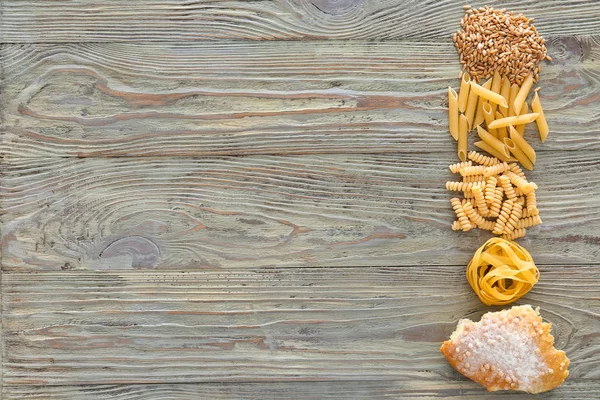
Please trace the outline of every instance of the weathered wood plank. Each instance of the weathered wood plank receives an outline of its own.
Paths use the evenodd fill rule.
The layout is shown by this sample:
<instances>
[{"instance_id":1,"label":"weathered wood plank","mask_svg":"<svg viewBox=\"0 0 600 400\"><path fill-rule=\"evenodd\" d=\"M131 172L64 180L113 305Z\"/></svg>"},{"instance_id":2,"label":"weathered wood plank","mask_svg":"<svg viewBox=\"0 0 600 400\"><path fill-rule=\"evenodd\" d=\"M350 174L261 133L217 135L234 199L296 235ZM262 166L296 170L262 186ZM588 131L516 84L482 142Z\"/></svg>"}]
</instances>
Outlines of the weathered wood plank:
<instances>
[{"instance_id":1,"label":"weathered wood plank","mask_svg":"<svg viewBox=\"0 0 600 400\"><path fill-rule=\"evenodd\" d=\"M441 398L449 400L495 400L499 398L513 400L593 400L600 391L600 385L593 382L567 380L560 389L539 395L530 395L515 392L487 393L467 382L458 381L427 382L427 387L417 385L411 386L402 381L396 381L302 382L263 382L251 383L245 382L223 383L172 384L50 386L12 385L5 386L4 400L45 400L49 398L56 400L104 400L108 399L131 400L163 400L167 398L175 400L203 399L226 400L279 400L283 399L298 400L361 400L406 399L437 400Z\"/></svg>"},{"instance_id":2,"label":"weathered wood plank","mask_svg":"<svg viewBox=\"0 0 600 400\"><path fill-rule=\"evenodd\" d=\"M456 86L459 64L452 44L396 42L257 42L223 43L210 42L195 44L163 44L7 45L2 48L5 78L3 95L4 117L3 151L6 157L44 157L195 156L270 154L360 153L456 151L447 131L446 88L450 85ZM600 149L600 113L596 105L600 98L600 36L559 38L548 43L555 61L544 68L541 95L551 127L550 139L543 145L534 139L536 148L557 150ZM535 139L537 133L532 125L529 135Z\"/></svg>"},{"instance_id":3,"label":"weathered wood plank","mask_svg":"<svg viewBox=\"0 0 600 400\"><path fill-rule=\"evenodd\" d=\"M446 169L456 156L451 153L430 153L419 155L338 155L281 157L273 156L196 159L166 158L20 159L5 166L0 193L3 199L2 261L4 270L175 268L202 268L276 266L375 266L449 264L463 266L491 233L477 230L466 233L450 231L450 225L454 217L449 201L453 194L444 188L445 181L457 178ZM521 241L541 264L567 263L580 264L598 263L600 254L600 217L599 152L583 151L539 154L536 169L527 176L539 185L538 202L544 224L530 229L528 236Z\"/></svg>"},{"instance_id":4,"label":"weathered wood plank","mask_svg":"<svg viewBox=\"0 0 600 400\"><path fill-rule=\"evenodd\" d=\"M452 369L439 351L440 343L452 332L459 317L477 318L490 309L481 304L468 285L460 268L415 266L399 268L285 269L203 271L194 273L170 272L155 273L148 271L121 273L64 272L32 274L6 274L3 288L4 332L4 383L10 385L153 383L252 381L307 381L398 380L403 391L430 394L448 389L485 393ZM541 307L544 318L553 323L557 347L565 350L572 361L570 382L583 389L600 378L600 302L596 293L600 280L599 267L573 267L541 267L541 281L521 302Z\"/></svg>"},{"instance_id":5,"label":"weathered wood plank","mask_svg":"<svg viewBox=\"0 0 600 400\"><path fill-rule=\"evenodd\" d=\"M100 2L89 0L52 1L38 0L4 0L0 38L4 42L86 42L162 40L239 39L432 39L447 39L459 26L459 21L463 14L464 1L340 0L303 0L207 1L153 0L141 2L114 0ZM529 1L511 1L487 0L469 2L474 6L488 5L524 13L529 17L535 17L537 28L546 35L593 34L600 29L600 4L593 0L570 1L567 5L561 0Z\"/></svg>"}]
</instances>

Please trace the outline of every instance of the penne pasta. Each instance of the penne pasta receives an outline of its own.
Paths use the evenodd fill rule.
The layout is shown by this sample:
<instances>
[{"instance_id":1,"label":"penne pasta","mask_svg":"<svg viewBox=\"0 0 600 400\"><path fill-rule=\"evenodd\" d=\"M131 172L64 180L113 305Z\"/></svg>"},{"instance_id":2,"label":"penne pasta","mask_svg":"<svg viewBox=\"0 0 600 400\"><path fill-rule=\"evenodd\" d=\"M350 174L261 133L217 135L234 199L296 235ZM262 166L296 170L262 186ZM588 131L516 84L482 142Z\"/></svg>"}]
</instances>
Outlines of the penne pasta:
<instances>
[{"instance_id":1,"label":"penne pasta","mask_svg":"<svg viewBox=\"0 0 600 400\"><path fill-rule=\"evenodd\" d=\"M478 134L481 139L490 146L495 149L498 153L502 154L507 158L511 156L505 144L493 136L484 129L480 127L477 127Z\"/></svg>"},{"instance_id":2,"label":"penne pasta","mask_svg":"<svg viewBox=\"0 0 600 400\"><path fill-rule=\"evenodd\" d=\"M459 124L458 147L458 156L461 161L466 161L467 156L468 122L467 118L461 114L459 118Z\"/></svg>"},{"instance_id":3,"label":"penne pasta","mask_svg":"<svg viewBox=\"0 0 600 400\"><path fill-rule=\"evenodd\" d=\"M508 102L510 98L510 89L511 85L509 79L505 75L502 79L501 91L500 93ZM500 111L501 112L503 116L508 116L508 107L499 107Z\"/></svg>"},{"instance_id":4,"label":"penne pasta","mask_svg":"<svg viewBox=\"0 0 600 400\"><path fill-rule=\"evenodd\" d=\"M484 102L482 109L486 126L488 126L488 132L493 136L497 138L497 134L495 129L489 129L489 125L494 119L494 113L491 104L486 102L485 104Z\"/></svg>"},{"instance_id":5,"label":"penne pasta","mask_svg":"<svg viewBox=\"0 0 600 400\"><path fill-rule=\"evenodd\" d=\"M533 74L529 74L522 84L516 97L512 103L513 111L518 115L530 91L533 84L533 78L534 80Z\"/></svg>"},{"instance_id":6,"label":"penne pasta","mask_svg":"<svg viewBox=\"0 0 600 400\"><path fill-rule=\"evenodd\" d=\"M508 161L510 157L507 157L503 154L496 151L493 147L489 146L486 142L483 141L479 141L474 143L475 146L495 157L501 161Z\"/></svg>"},{"instance_id":7,"label":"penne pasta","mask_svg":"<svg viewBox=\"0 0 600 400\"><path fill-rule=\"evenodd\" d=\"M474 127L481 125L484 121L483 110L483 104L488 102L484 99L485 98L479 97L477 108L473 124ZM488 89L491 87L492 83L492 79L489 79L488 81L484 83L481 87Z\"/></svg>"},{"instance_id":8,"label":"penne pasta","mask_svg":"<svg viewBox=\"0 0 600 400\"><path fill-rule=\"evenodd\" d=\"M492 128L490 128L491 122L488 126L487 124L488 131L491 130L495 129L496 131L496 136L501 142L504 138L508 137L508 133L506 127ZM497 111L496 114L496 120L504 118L501 113Z\"/></svg>"},{"instance_id":9,"label":"penne pasta","mask_svg":"<svg viewBox=\"0 0 600 400\"><path fill-rule=\"evenodd\" d=\"M502 78L498 71L495 71L493 77L492 83L491 90L496 93L501 94L502 80ZM494 115L497 108L497 104L492 103L491 105L492 111L492 115Z\"/></svg>"},{"instance_id":10,"label":"penne pasta","mask_svg":"<svg viewBox=\"0 0 600 400\"><path fill-rule=\"evenodd\" d=\"M449 104L448 108L449 112L449 129L450 133L455 140L458 140L458 121L459 117L458 102L458 97L456 92L450 87L448 89L448 100Z\"/></svg>"},{"instance_id":11,"label":"penne pasta","mask_svg":"<svg viewBox=\"0 0 600 400\"><path fill-rule=\"evenodd\" d=\"M524 124L519 124L521 125L516 125L515 128L520 135L523 136L524 134L526 125ZM527 103L523 103L523 105L520 111L519 115L524 115L528 113L529 113L529 111Z\"/></svg>"},{"instance_id":12,"label":"penne pasta","mask_svg":"<svg viewBox=\"0 0 600 400\"><path fill-rule=\"evenodd\" d=\"M519 86L516 84L512 84L510 90L510 95L509 104L508 115L506 116L512 116L517 115L514 110L513 104L515 99L519 92Z\"/></svg>"},{"instance_id":13,"label":"penne pasta","mask_svg":"<svg viewBox=\"0 0 600 400\"><path fill-rule=\"evenodd\" d=\"M470 84L470 78L469 73L465 72L462 77L461 82L458 99L458 106L460 113L464 113L466 109L469 93L470 87L469 82Z\"/></svg>"},{"instance_id":14,"label":"penne pasta","mask_svg":"<svg viewBox=\"0 0 600 400\"><path fill-rule=\"evenodd\" d=\"M536 120L536 124L537 124L540 137L542 143L545 141L549 132L549 128L545 117L541 103L539 99L538 93L536 91L531 105L532 111L539 114L538 118Z\"/></svg>"},{"instance_id":15,"label":"penne pasta","mask_svg":"<svg viewBox=\"0 0 600 400\"><path fill-rule=\"evenodd\" d=\"M514 125L526 124L535 121L539 115L538 113L527 113L529 114L524 114L517 116L506 117L494 120L488 128L495 129L502 127L508 127L509 125L516 126Z\"/></svg>"},{"instance_id":16,"label":"penne pasta","mask_svg":"<svg viewBox=\"0 0 600 400\"><path fill-rule=\"evenodd\" d=\"M478 97L477 93L470 89L469 94L467 101L467 105L464 114L467 119L469 126L469 130L473 128L473 124L477 105Z\"/></svg>"},{"instance_id":17,"label":"penne pasta","mask_svg":"<svg viewBox=\"0 0 600 400\"><path fill-rule=\"evenodd\" d=\"M471 80L470 86L471 84L471 91L476 93L479 97L484 99L492 103L494 103L504 107L508 107L508 102L503 96L477 84Z\"/></svg>"},{"instance_id":18,"label":"penne pasta","mask_svg":"<svg viewBox=\"0 0 600 400\"><path fill-rule=\"evenodd\" d=\"M515 129L512 125L509 128L509 135L512 140L515 144L527 157L534 165L536 161L536 154L534 150L527 142Z\"/></svg>"},{"instance_id":19,"label":"penne pasta","mask_svg":"<svg viewBox=\"0 0 600 400\"><path fill-rule=\"evenodd\" d=\"M517 147L513 140L508 138L504 138L504 143L511 153L523 167L529 170L533 170L533 164L521 149Z\"/></svg>"}]
</instances>

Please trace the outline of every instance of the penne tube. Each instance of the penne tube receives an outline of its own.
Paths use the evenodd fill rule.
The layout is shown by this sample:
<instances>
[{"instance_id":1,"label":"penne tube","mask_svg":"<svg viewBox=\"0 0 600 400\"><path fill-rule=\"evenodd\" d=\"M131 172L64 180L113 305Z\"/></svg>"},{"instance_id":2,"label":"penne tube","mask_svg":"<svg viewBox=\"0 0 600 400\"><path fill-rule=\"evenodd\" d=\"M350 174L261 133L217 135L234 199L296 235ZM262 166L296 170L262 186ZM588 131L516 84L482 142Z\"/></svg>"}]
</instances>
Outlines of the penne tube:
<instances>
[{"instance_id":1,"label":"penne tube","mask_svg":"<svg viewBox=\"0 0 600 400\"><path fill-rule=\"evenodd\" d=\"M531 105L532 111L539 114L538 119L537 117L536 122L542 143L545 141L549 132L549 128L547 123L539 97L536 91Z\"/></svg>"},{"instance_id":2,"label":"penne tube","mask_svg":"<svg viewBox=\"0 0 600 400\"><path fill-rule=\"evenodd\" d=\"M479 141L474 143L475 146L495 157L501 161L507 161L510 159L509 158L498 152L492 147L487 144L487 143L483 141Z\"/></svg>"},{"instance_id":3,"label":"penne tube","mask_svg":"<svg viewBox=\"0 0 600 400\"><path fill-rule=\"evenodd\" d=\"M483 104L488 102L484 99L485 98L479 97L477 108L473 124L474 127L481 125L484 121L483 110ZM482 85L483 88L488 89L491 87L492 83L492 79L489 79L487 82Z\"/></svg>"},{"instance_id":4,"label":"penne tube","mask_svg":"<svg viewBox=\"0 0 600 400\"><path fill-rule=\"evenodd\" d=\"M504 143L511 153L523 167L529 170L533 170L533 164L521 149L517 147L513 140L508 138L504 138Z\"/></svg>"},{"instance_id":5,"label":"penne tube","mask_svg":"<svg viewBox=\"0 0 600 400\"><path fill-rule=\"evenodd\" d=\"M525 102L533 84L533 78L534 80L533 74L529 74L522 84L516 97L513 102L512 106L514 111L517 115L520 111L524 102Z\"/></svg>"},{"instance_id":6,"label":"penne tube","mask_svg":"<svg viewBox=\"0 0 600 400\"><path fill-rule=\"evenodd\" d=\"M526 125L527 124L519 124L521 125L516 125L515 128L520 135L523 136L525 131ZM523 105L519 113L519 115L524 115L528 113L529 113L529 111L527 103L523 103Z\"/></svg>"},{"instance_id":7,"label":"penne tube","mask_svg":"<svg viewBox=\"0 0 600 400\"><path fill-rule=\"evenodd\" d=\"M527 113L529 114L524 114L517 116L506 117L497 119L490 124L489 128L494 129L501 127L506 127L510 125L515 126L515 125L526 124L535 121L539 115L538 113Z\"/></svg>"},{"instance_id":8,"label":"penne tube","mask_svg":"<svg viewBox=\"0 0 600 400\"><path fill-rule=\"evenodd\" d=\"M480 127L477 127L478 134L481 139L486 143L493 148L499 153L504 154L506 159L511 156L505 144L493 136L484 129Z\"/></svg>"},{"instance_id":9,"label":"penne tube","mask_svg":"<svg viewBox=\"0 0 600 400\"><path fill-rule=\"evenodd\" d=\"M486 102L485 104L484 102L482 109L484 117L484 119L488 128L488 132L493 136L497 138L497 134L495 129L489 129L489 125L494 119L494 113L491 104Z\"/></svg>"},{"instance_id":10,"label":"penne tube","mask_svg":"<svg viewBox=\"0 0 600 400\"><path fill-rule=\"evenodd\" d=\"M495 128L497 138L502 141L504 138L508 137L508 133L506 127L498 127L500 128ZM497 111L496 114L496 120L504 118L501 113ZM488 126L487 124L488 131L494 128L490 128L491 122Z\"/></svg>"},{"instance_id":11,"label":"penne tube","mask_svg":"<svg viewBox=\"0 0 600 400\"><path fill-rule=\"evenodd\" d=\"M508 102L503 96L488 89L479 85L471 80L470 86L471 84L471 91L476 93L479 97L484 99L492 103L494 103L504 107L508 107Z\"/></svg>"},{"instance_id":12,"label":"penne tube","mask_svg":"<svg viewBox=\"0 0 600 400\"><path fill-rule=\"evenodd\" d=\"M536 161L536 154L534 150L527 142L515 129L512 125L509 128L509 135L512 140L515 144L527 157L534 165Z\"/></svg>"},{"instance_id":13,"label":"penne tube","mask_svg":"<svg viewBox=\"0 0 600 400\"><path fill-rule=\"evenodd\" d=\"M465 117L466 117L469 124L469 130L473 128L473 124L477 105L478 95L472 90L469 91L469 96L468 96L466 109L464 113Z\"/></svg>"},{"instance_id":14,"label":"penne tube","mask_svg":"<svg viewBox=\"0 0 600 400\"><path fill-rule=\"evenodd\" d=\"M458 120L459 116L458 105L458 97L456 92L450 87L448 89L448 100L449 104L448 108L449 112L449 129L450 133L455 140L458 140Z\"/></svg>"},{"instance_id":15,"label":"penne tube","mask_svg":"<svg viewBox=\"0 0 600 400\"><path fill-rule=\"evenodd\" d=\"M464 113L466 109L469 93L470 87L469 82L470 84L470 78L469 73L465 72L462 77L459 91L458 104L459 112Z\"/></svg>"},{"instance_id":16,"label":"penne tube","mask_svg":"<svg viewBox=\"0 0 600 400\"><path fill-rule=\"evenodd\" d=\"M458 156L461 161L466 161L467 155L467 151L468 129L468 122L466 117L461 114L459 118L459 124L458 147Z\"/></svg>"},{"instance_id":17,"label":"penne tube","mask_svg":"<svg viewBox=\"0 0 600 400\"><path fill-rule=\"evenodd\" d=\"M508 102L510 98L510 87L511 87L509 79L505 76L502 79L501 91L500 93L507 101ZM499 107L500 111L501 112L503 116L508 116L508 107Z\"/></svg>"},{"instance_id":18,"label":"penne tube","mask_svg":"<svg viewBox=\"0 0 600 400\"><path fill-rule=\"evenodd\" d=\"M501 94L502 80L502 78L498 71L495 71L493 77L492 83L491 90L496 93ZM497 104L492 103L491 105L492 111L492 115L494 115L497 108Z\"/></svg>"},{"instance_id":19,"label":"penne tube","mask_svg":"<svg viewBox=\"0 0 600 400\"><path fill-rule=\"evenodd\" d=\"M508 116L512 116L517 115L515 112L513 107L514 101L519 92L519 86L516 84L512 84L510 90L510 96L509 103Z\"/></svg>"}]
</instances>

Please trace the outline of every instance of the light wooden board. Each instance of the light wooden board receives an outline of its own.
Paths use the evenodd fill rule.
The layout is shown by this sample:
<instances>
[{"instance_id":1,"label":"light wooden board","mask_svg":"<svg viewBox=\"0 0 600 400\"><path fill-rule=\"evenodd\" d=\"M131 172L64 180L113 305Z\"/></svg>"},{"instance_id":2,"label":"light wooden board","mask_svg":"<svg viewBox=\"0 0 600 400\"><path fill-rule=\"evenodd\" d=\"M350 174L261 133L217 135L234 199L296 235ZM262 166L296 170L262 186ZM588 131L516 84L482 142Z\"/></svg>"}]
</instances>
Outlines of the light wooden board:
<instances>
[{"instance_id":1,"label":"light wooden board","mask_svg":"<svg viewBox=\"0 0 600 400\"><path fill-rule=\"evenodd\" d=\"M57 386L6 385L4 393L4 400L45 400L49 398L56 400L104 400L108 399L131 400L160 400L169 399L178 400L201 399L230 400L250 399L273 400L289 399L294 400L355 400L404 399L437 400L441 398L448 400L496 400L500 398L512 400L574 400L593 399L600 391L600 385L592 382L581 383L567 380L560 390L538 395L529 395L514 392L486 393L467 382L459 381L429 382L424 386L409 390L403 381L365 381L343 382L328 381L298 382L253 382L181 384L99 385Z\"/></svg>"},{"instance_id":2,"label":"light wooden board","mask_svg":"<svg viewBox=\"0 0 600 400\"><path fill-rule=\"evenodd\" d=\"M309 46L302 42L216 43L146 44L6 45L1 49L4 62L3 119L3 152L6 157L45 157L195 156L337 153L363 153L453 151L455 147L447 132L446 102L448 86L457 86L459 66L454 48L449 42L311 42ZM542 146L533 125L527 134L537 149L548 150L600 149L600 110L595 106L600 100L600 36L551 38L549 45L554 61L543 68L541 97L552 130L547 142Z\"/></svg>"},{"instance_id":3,"label":"light wooden board","mask_svg":"<svg viewBox=\"0 0 600 400\"><path fill-rule=\"evenodd\" d=\"M23 159L6 166L2 182L3 211L2 253L4 270L179 268L195 269L228 267L249 268L260 266L323 266L466 265L473 253L491 234L485 231L455 232L449 229L454 218L449 199L458 193L445 190L445 181L457 178L446 167L454 158L454 153L428 153L419 155L336 155L281 157L273 156L196 159L177 158ZM536 169L528 175L538 186L538 203L544 224L530 229L528 236L520 241L543 264L597 264L600 253L600 177L597 173L600 162L598 151L575 152L549 152L539 155Z\"/></svg>"},{"instance_id":4,"label":"light wooden board","mask_svg":"<svg viewBox=\"0 0 600 400\"><path fill-rule=\"evenodd\" d=\"M230 39L410 39L447 39L459 26L459 21L463 14L464 1L407 0L303 0L205 1L157 0L142 1L110 0L99 2L90 0L53 1L41 0L2 0L2 23L0 27L0 40L7 42L77 42L168 40ZM474 6L488 5L524 13L529 17L535 17L536 26L544 35L561 35L598 33L600 5L596 0L581 0L565 2L560 0L526 1L485 0L469 2Z\"/></svg>"},{"instance_id":5,"label":"light wooden board","mask_svg":"<svg viewBox=\"0 0 600 400\"><path fill-rule=\"evenodd\" d=\"M462 266L416 266L399 268L354 268L270 269L239 271L225 269L192 273L147 271L123 273L64 272L31 274L9 274L4 276L4 383L8 385L152 383L228 382L396 380L405 392L445 393L447 383L451 391L461 387L484 394L484 389L460 376L446 361L439 351L440 344L454 329L458 319L465 317L477 319L490 308L482 306L464 279ZM597 290L600 278L596 267L551 266L541 268L541 280L521 302L540 307L544 318L553 323L557 347L565 350L572 361L570 382L582 390L600 379L600 303Z\"/></svg>"}]
</instances>

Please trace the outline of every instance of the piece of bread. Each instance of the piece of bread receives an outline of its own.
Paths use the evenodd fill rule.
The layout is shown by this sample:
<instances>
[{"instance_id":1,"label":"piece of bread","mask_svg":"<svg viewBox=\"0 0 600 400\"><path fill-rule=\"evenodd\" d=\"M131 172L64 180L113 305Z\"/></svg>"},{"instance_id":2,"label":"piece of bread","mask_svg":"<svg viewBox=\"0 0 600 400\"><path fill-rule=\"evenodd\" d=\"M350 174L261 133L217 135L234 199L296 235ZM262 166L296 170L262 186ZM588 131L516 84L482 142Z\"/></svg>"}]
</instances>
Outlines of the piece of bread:
<instances>
[{"instance_id":1,"label":"piece of bread","mask_svg":"<svg viewBox=\"0 0 600 400\"><path fill-rule=\"evenodd\" d=\"M508 310L486 313L479 322L475 323L467 319L460 320L456 329L450 339L441 346L441 350L451 365L462 374L486 387L488 391L507 390L518 390L533 393L545 392L559 386L569 374L568 367L570 362L563 351L556 350L553 346L554 339L550 332L551 324L542 322L538 309L534 310L530 305L512 307Z\"/></svg>"}]
</instances>

